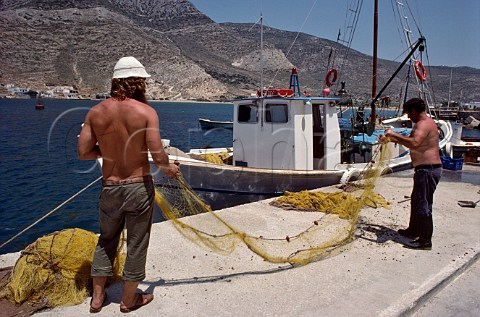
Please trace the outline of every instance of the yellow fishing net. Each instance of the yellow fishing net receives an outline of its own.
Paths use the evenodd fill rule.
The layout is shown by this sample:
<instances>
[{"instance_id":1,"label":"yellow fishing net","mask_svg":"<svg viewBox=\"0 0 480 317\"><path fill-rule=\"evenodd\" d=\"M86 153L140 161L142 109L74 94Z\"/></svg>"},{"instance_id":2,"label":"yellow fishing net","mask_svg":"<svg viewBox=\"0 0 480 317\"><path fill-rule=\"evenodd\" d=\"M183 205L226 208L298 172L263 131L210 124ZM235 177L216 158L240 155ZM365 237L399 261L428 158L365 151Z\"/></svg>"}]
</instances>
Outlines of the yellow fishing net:
<instances>
[{"instance_id":1,"label":"yellow fishing net","mask_svg":"<svg viewBox=\"0 0 480 317\"><path fill-rule=\"evenodd\" d=\"M33 302L41 302L50 307L62 305L73 305L81 303L87 297L90 278L90 273L93 255L98 239L94 233L76 228L74 229L67 229L47 235L38 239L23 250L15 265L7 284L0 292L0 297L11 301L20 304L26 301ZM117 277L121 276L125 254L120 251L121 245L114 266L114 275Z\"/></svg>"},{"instance_id":2,"label":"yellow fishing net","mask_svg":"<svg viewBox=\"0 0 480 317\"><path fill-rule=\"evenodd\" d=\"M242 243L255 253L270 262L303 265L336 253L353 240L360 210L365 206L389 208L389 203L379 195L373 192L375 182L384 169L384 162L390 157L386 147L382 146L377 163L373 161L363 170L363 180L359 183L347 187L335 192L311 192L287 193L270 204L276 207L301 212L314 212L319 214L316 219L305 224L304 228L296 233L288 235L280 231L268 236L259 232L249 233L241 229L232 219L228 221L212 210L199 198L182 178L156 187L156 202L161 208L166 219L170 219L179 232L185 237L209 250L223 254L230 254L238 244ZM0 291L0 299L7 299L16 303L31 302L42 302L49 306L80 304L88 294L91 263L98 238L95 234L81 229L67 229L40 238L23 250L21 256L16 263L9 281ZM122 235L113 272L117 278L121 276L125 255L123 251L124 238Z\"/></svg>"},{"instance_id":3,"label":"yellow fishing net","mask_svg":"<svg viewBox=\"0 0 480 317\"><path fill-rule=\"evenodd\" d=\"M360 211L364 206L390 208L389 204L384 198L373 191L376 180L385 171L386 161L391 157L387 146L382 146L373 159L362 172L362 181L354 185L348 186L337 192L313 192L287 193L270 204L274 206L297 211L313 211L319 213L319 218L305 225L304 229L293 235L287 235L281 232L269 236L259 233L248 233L232 220L227 220L218 213L213 211L202 201L198 197L183 179L172 180L165 184L156 188L156 202L161 208L165 218L170 220L182 235L197 244L209 250L223 254L231 253L239 243L243 243L252 251L267 261L275 263L287 263L303 265L330 255L339 251L353 239ZM346 192L347 188L351 193ZM195 216L186 218L181 217Z\"/></svg>"},{"instance_id":4,"label":"yellow fishing net","mask_svg":"<svg viewBox=\"0 0 480 317\"><path fill-rule=\"evenodd\" d=\"M232 165L232 154L227 152L220 152L216 153L198 154L197 155L193 154L190 154L192 158L212 163L217 164L223 164Z\"/></svg>"}]
</instances>

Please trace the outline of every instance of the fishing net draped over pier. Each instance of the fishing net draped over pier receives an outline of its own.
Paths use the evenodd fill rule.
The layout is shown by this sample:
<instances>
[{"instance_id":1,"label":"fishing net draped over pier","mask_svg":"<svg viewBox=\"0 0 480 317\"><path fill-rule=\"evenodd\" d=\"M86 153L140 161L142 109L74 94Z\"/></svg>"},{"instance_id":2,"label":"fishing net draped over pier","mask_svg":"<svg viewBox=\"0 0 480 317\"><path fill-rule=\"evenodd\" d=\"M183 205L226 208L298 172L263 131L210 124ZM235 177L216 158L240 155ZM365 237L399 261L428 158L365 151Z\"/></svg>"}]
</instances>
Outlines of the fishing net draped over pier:
<instances>
[{"instance_id":1,"label":"fishing net draped over pier","mask_svg":"<svg viewBox=\"0 0 480 317\"><path fill-rule=\"evenodd\" d=\"M304 191L297 193L288 192L270 204L288 212L313 212L318 216L315 220L306 222L304 228L293 234L285 234L280 230L271 236L257 232L253 233L243 230L231 219L227 221L228 214L221 216L202 201L181 177L156 187L156 202L162 210L165 218L171 220L173 224L184 237L209 250L222 254L228 254L234 251L237 245L244 244L252 251L267 261L275 263L288 263L296 265L304 265L342 251L345 246L353 240L360 212L364 206L389 208L389 203L381 196L373 192L375 182L385 169L384 164L390 156L386 146L382 146L378 159L369 163L363 172L363 181L334 192ZM0 299L5 299L19 304L24 302L43 303L47 307L80 304L88 295L92 260L98 237L93 233L80 229L66 229L40 238L23 250L6 284L0 286ZM114 265L114 277L121 276L125 254L123 250L124 237L122 236Z\"/></svg>"},{"instance_id":2,"label":"fishing net draped over pier","mask_svg":"<svg viewBox=\"0 0 480 317\"><path fill-rule=\"evenodd\" d=\"M271 205L284 209L299 211L318 212L319 218L305 224L305 228L294 234L287 235L279 232L272 236L250 233L245 230L240 229L240 225L233 220L226 220L228 215L222 216L217 212L213 212L194 192L182 178L170 181L156 188L156 202L160 207L165 218L171 220L176 229L186 238L208 250L223 254L229 254L242 242L252 251L267 261L275 263L286 263L302 265L318 260L337 252L353 240L360 212L365 206L390 209L389 203L381 196L373 192L377 178L386 170L385 162L391 157L387 146L382 146L377 156L366 167L362 172L363 181L346 188L355 189L350 192L343 190L328 193L324 192L303 191L298 193L285 192L285 195L273 201ZM196 215L196 217L182 218Z\"/></svg>"}]
</instances>

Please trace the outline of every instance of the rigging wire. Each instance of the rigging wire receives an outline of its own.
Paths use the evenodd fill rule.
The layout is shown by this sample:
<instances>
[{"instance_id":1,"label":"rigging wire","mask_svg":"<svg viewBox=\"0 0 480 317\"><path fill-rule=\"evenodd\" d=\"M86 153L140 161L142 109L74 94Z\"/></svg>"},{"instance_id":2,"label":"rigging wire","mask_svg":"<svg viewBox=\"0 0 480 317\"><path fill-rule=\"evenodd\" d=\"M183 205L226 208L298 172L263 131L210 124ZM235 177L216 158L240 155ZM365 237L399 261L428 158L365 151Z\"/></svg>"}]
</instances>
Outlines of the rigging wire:
<instances>
[{"instance_id":1,"label":"rigging wire","mask_svg":"<svg viewBox=\"0 0 480 317\"><path fill-rule=\"evenodd\" d=\"M431 67L429 59L428 50L428 48L425 40L425 52L427 63L428 72L431 74L432 74ZM432 92L433 104L435 107L436 103L434 87L434 84L432 76L429 76L429 79L431 83L431 87L430 88Z\"/></svg>"},{"instance_id":2,"label":"rigging wire","mask_svg":"<svg viewBox=\"0 0 480 317\"><path fill-rule=\"evenodd\" d=\"M335 84L334 90L337 90L339 84L343 73L343 69L347 62L349 53L350 53L354 35L358 24L359 18L363 4L363 0L358 0L352 5L347 4L347 8L345 16L345 21L344 26L345 30L349 30L348 39L345 40L345 34L348 32L345 32L344 37L340 41L344 43L343 48L340 49L341 52L340 55L342 58L342 62L339 68L339 78ZM335 54L332 63L332 69L335 64ZM339 36L337 36L337 45L339 41ZM354 12L353 16L348 14ZM354 5L356 7L353 9Z\"/></svg>"},{"instance_id":3,"label":"rigging wire","mask_svg":"<svg viewBox=\"0 0 480 317\"><path fill-rule=\"evenodd\" d=\"M62 207L79 195L94 184L95 183L104 177L102 175L95 180L86 186L66 200L55 208L24 229L20 232L5 242L1 245L0 244L0 249L2 248L31 228Z\"/></svg>"},{"instance_id":4,"label":"rigging wire","mask_svg":"<svg viewBox=\"0 0 480 317\"><path fill-rule=\"evenodd\" d=\"M411 46L411 44L407 36L407 39L408 43L404 43L404 33L405 29L402 22L402 17L398 6L393 5L398 0L391 0L391 4L393 13L394 15L394 19L398 22L396 23L395 23L398 34L399 37L403 47L403 45L407 46ZM403 30L399 29L403 27ZM402 54L406 53L404 51ZM396 57L399 58L399 57L400 56Z\"/></svg>"},{"instance_id":5,"label":"rigging wire","mask_svg":"<svg viewBox=\"0 0 480 317\"><path fill-rule=\"evenodd\" d=\"M417 32L421 35L419 36L423 36L421 31L419 25L416 20L412 10L411 9L410 5L408 0L405 0L405 1L407 4L408 9L412 18L417 29Z\"/></svg>"},{"instance_id":6,"label":"rigging wire","mask_svg":"<svg viewBox=\"0 0 480 317\"><path fill-rule=\"evenodd\" d=\"M249 29L248 32L249 32L257 25L258 25L262 18L261 16Z\"/></svg>"},{"instance_id":7,"label":"rigging wire","mask_svg":"<svg viewBox=\"0 0 480 317\"><path fill-rule=\"evenodd\" d=\"M300 28L297 32L295 37L293 41L288 49L286 54L285 55L286 59L289 56L290 52L292 49L302 30L305 24L309 18L318 0L315 0L302 24ZM269 85L270 86L272 85L280 70L278 67Z\"/></svg>"}]
</instances>

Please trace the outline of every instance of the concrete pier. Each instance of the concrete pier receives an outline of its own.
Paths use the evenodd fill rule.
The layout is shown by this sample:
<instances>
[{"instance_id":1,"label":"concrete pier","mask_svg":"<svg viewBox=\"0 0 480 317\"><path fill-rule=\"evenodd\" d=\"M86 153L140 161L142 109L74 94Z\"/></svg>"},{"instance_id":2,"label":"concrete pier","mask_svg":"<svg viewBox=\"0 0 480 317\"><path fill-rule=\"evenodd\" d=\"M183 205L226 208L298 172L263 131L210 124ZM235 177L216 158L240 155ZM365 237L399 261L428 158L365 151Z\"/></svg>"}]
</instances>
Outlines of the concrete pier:
<instances>
[{"instance_id":1,"label":"concrete pier","mask_svg":"<svg viewBox=\"0 0 480 317\"><path fill-rule=\"evenodd\" d=\"M410 202L404 198L411 194L413 170L406 171L385 176L380 179L375 190L392 203L392 210L365 208L362 212L356 239L340 254L303 266L296 267L286 264L267 263L244 246L239 246L232 254L225 256L206 251L181 236L169 222L155 224L148 254L147 279L139 285L140 290L155 293L154 302L129 314L135 316L346 316L403 316L411 314L480 257L480 205L475 208L459 207L457 200L480 200L480 166L464 164L462 172L445 170L434 197L434 226L433 249L429 251L409 250L401 244L407 240L395 232L408 224ZM264 201L218 211L224 216L236 223L247 225L250 232L262 232L274 234L278 227L269 225L278 221L284 228L301 226L312 215L279 209ZM35 314L40 317L61 316L89 316L89 297L79 306L61 307ZM99 316L118 316L122 284L118 283L107 287L108 299ZM0 267L13 265L19 254L0 255Z\"/></svg>"}]
</instances>

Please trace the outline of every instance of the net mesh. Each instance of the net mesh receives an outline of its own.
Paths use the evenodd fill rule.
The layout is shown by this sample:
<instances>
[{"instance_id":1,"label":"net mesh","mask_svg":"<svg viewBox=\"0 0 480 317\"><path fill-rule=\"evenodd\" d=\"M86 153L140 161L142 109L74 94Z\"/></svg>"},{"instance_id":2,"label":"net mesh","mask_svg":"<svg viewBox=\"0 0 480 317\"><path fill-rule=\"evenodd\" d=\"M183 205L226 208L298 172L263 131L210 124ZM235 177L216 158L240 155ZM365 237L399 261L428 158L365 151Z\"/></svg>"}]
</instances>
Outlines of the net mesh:
<instances>
[{"instance_id":1,"label":"net mesh","mask_svg":"<svg viewBox=\"0 0 480 317\"><path fill-rule=\"evenodd\" d=\"M42 303L49 307L80 304L88 295L89 291L90 273L93 256L98 239L94 233L82 229L75 228L64 230L47 235L38 239L23 250L12 271L8 282L0 292L0 298L20 304L25 302ZM114 279L121 277L125 254L122 250L123 236L121 242L114 265Z\"/></svg>"},{"instance_id":2,"label":"net mesh","mask_svg":"<svg viewBox=\"0 0 480 317\"><path fill-rule=\"evenodd\" d=\"M386 162L391 157L388 146L381 146L379 151L374 154L374 159L368 164L362 172L362 181L350 186L345 186L338 192L313 192L305 191L297 193L286 192L285 195L272 202L272 206L295 211L313 211L319 213L319 217L297 233L293 235L286 235L279 232L270 237L257 233L253 234L240 229L234 220L227 220L218 213L211 210L209 206L200 199L182 178L175 180L170 180L166 183L156 187L156 202L162 210L165 218L171 220L178 231L186 238L208 250L224 254L229 254L241 243L267 261L275 263L286 263L302 265L318 260L340 250L353 240L360 210L366 206L377 208L390 208L389 203L381 196L374 192L375 182L386 168ZM182 218L196 215L197 217Z\"/></svg>"},{"instance_id":3,"label":"net mesh","mask_svg":"<svg viewBox=\"0 0 480 317\"><path fill-rule=\"evenodd\" d=\"M308 223L295 234L288 235L280 231L273 233L247 232L231 219L226 219L215 212L195 194L182 177L156 187L155 199L166 219L171 220L173 224L184 237L208 250L223 254L229 254L240 244L244 244L253 252L269 262L302 265L318 260L339 252L353 240L360 212L365 206L389 208L389 204L384 198L373 191L377 179L385 169L385 162L391 157L387 146L382 146L376 154L377 162L372 160L363 171L362 181L346 186L335 192L304 191L297 193L286 192L285 195L271 202L272 206L294 212L315 212L318 217ZM66 229L40 238L23 250L20 257L17 261L7 284L3 285L0 290L0 299L6 299L16 303L33 302L42 302L47 306L72 305L81 303L88 295L91 265L98 238L94 233L79 229ZM122 234L114 266L114 279L121 276L125 257L124 246L125 238Z\"/></svg>"}]
</instances>

